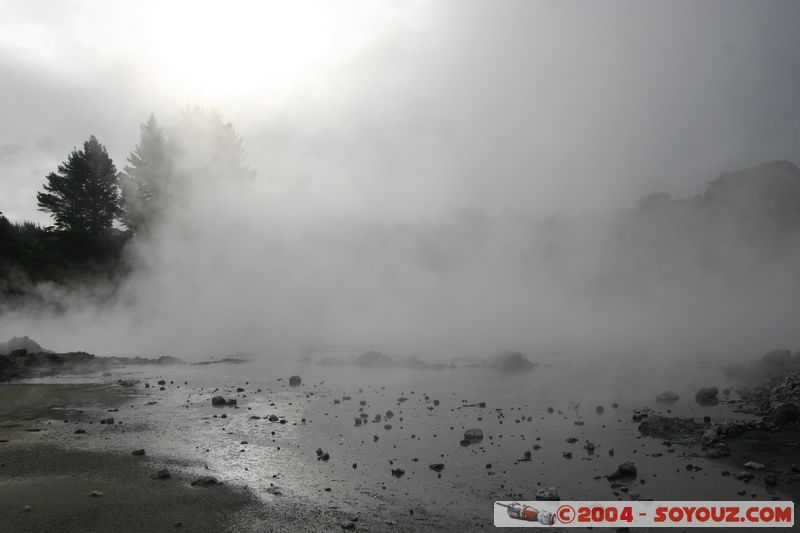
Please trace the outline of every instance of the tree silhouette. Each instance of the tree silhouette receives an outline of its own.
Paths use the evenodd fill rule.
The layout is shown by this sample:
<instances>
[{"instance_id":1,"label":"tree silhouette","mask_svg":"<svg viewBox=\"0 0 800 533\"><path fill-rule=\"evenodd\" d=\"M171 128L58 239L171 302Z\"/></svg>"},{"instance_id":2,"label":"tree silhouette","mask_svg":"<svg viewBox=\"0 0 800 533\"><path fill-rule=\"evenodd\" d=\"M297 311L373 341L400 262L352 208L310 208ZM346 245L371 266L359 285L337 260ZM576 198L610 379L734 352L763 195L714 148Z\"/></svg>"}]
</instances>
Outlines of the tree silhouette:
<instances>
[{"instance_id":1,"label":"tree silhouette","mask_svg":"<svg viewBox=\"0 0 800 533\"><path fill-rule=\"evenodd\" d=\"M56 227L68 232L92 235L97 235L111 228L114 219L120 214L118 180L117 171L105 148L95 137L91 136L83 145L83 150L73 150L68 157L67 161L58 166L58 171L48 175L42 191L37 194L37 198L39 210L50 213Z\"/></svg>"},{"instance_id":2,"label":"tree silhouette","mask_svg":"<svg viewBox=\"0 0 800 533\"><path fill-rule=\"evenodd\" d=\"M138 145L128 158L128 162L120 176L122 213L121 220L131 231L137 232L153 224L168 200L172 178L172 156L164 128L160 126L152 114L146 123L140 126L141 137Z\"/></svg>"},{"instance_id":3,"label":"tree silhouette","mask_svg":"<svg viewBox=\"0 0 800 533\"><path fill-rule=\"evenodd\" d=\"M232 124L223 120L217 111L199 106L190 106L183 111L177 124L169 130L169 137L175 163L175 173L179 180L197 185L201 183L228 182L251 179L255 173L247 165L241 137L237 134Z\"/></svg>"}]
</instances>

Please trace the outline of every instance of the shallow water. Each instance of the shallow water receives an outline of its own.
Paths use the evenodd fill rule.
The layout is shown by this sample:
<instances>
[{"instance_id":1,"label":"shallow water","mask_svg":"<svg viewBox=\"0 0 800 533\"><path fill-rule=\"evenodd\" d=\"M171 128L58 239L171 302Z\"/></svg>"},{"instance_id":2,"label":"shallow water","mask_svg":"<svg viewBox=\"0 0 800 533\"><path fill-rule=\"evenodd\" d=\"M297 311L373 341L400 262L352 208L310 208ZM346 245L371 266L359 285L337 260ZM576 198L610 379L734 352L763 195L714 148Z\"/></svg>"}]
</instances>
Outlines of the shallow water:
<instances>
[{"instance_id":1,"label":"shallow water","mask_svg":"<svg viewBox=\"0 0 800 533\"><path fill-rule=\"evenodd\" d=\"M561 357L542 358L540 366L530 372L509 375L481 368L431 370L369 369L298 362L258 362L193 366L120 368L110 376L94 375L49 379L54 382L140 380L132 403L113 413L86 410L77 422L88 434L75 436L73 424L51 424L43 438L55 438L75 446L127 452L145 447L149 461L166 455L184 460L188 468L248 486L266 500L297 496L354 511L440 515L456 512L482 526L491 523L493 500L532 499L539 486L557 486L562 499L615 500L637 493L644 499L742 499L736 491L747 488L746 498L770 499L772 493L756 480L748 485L720 474L729 465L685 455L692 451L678 445L668 448L658 439L640 437L631 410L647 407L681 416L742 419L748 416L734 413L735 403L702 408L694 402L694 390L704 385L728 386L717 364L692 361L664 363L623 360L588 361ZM639 477L628 485L629 494L614 490L604 477L626 460L636 463ZM669 407L654 404L655 394L670 389L680 394L680 401ZM480 428L485 436L479 444L460 445L465 429ZM216 394L238 399L238 407L213 408L210 399ZM288 377L296 373L304 379L301 387L288 387ZM120 425L98 425L97 418L112 415ZM368 422L356 428L354 421L362 412L369 414ZM328 462L316 460L318 447L331 454ZM287 419L286 425L265 420L271 413ZM442 462L445 468L439 475L428 466ZM597 446L591 455L583 446L588 439ZM399 479L391 474L394 467L406 471ZM165 391L158 390L158 379L166 379ZM384 420L387 409L395 412L392 420ZM530 450L531 461L518 461ZM464 407L484 401L487 407ZM574 445L566 442L568 436L579 439ZM703 468L688 472L689 463ZM383 420L372 422L378 412Z\"/></svg>"}]
</instances>

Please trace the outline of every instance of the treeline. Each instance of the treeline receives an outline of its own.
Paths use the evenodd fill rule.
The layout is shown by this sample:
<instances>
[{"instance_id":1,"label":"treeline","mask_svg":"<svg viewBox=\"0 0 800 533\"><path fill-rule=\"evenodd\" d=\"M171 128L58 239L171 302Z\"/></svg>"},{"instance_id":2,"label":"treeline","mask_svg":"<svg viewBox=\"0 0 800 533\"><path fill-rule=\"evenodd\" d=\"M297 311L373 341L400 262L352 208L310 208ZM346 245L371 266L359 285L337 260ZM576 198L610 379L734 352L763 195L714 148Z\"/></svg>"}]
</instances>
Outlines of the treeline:
<instances>
[{"instance_id":1,"label":"treeline","mask_svg":"<svg viewBox=\"0 0 800 533\"><path fill-rule=\"evenodd\" d=\"M204 180L234 181L251 178L253 173L247 166L241 139L229 122L224 122L217 112L199 107L188 107L172 127L163 127L152 115L140 128L140 140L128 158L123 170L119 171L102 143L94 135L68 154L66 160L47 176L36 198L38 209L52 217L52 226L45 227L29 222L12 222L0 213L0 303L11 304L24 300L33 294L33 287L44 282L51 282L57 285L116 283L128 273L130 266L125 253L128 243L156 229L170 210L178 208L192 185Z\"/></svg>"}]
</instances>

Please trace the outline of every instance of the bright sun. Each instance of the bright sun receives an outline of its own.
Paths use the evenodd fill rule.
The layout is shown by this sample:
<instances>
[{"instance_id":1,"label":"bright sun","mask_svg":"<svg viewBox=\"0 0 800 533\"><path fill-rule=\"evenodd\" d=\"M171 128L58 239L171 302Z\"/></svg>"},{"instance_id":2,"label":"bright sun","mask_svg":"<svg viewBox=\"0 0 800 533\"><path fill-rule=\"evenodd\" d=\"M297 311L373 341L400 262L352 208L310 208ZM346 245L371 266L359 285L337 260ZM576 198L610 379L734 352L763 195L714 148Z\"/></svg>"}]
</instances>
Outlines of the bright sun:
<instances>
[{"instance_id":1,"label":"bright sun","mask_svg":"<svg viewBox=\"0 0 800 533\"><path fill-rule=\"evenodd\" d=\"M162 70L164 79L177 90L211 98L230 97L263 89L279 89L288 87L329 63L345 56L364 43L376 29L376 19L386 19L375 7L360 3L345 13L338 2L308 0L264 1L258 2L197 0L189 2L163 2L150 14L147 35L153 59Z\"/></svg>"}]
</instances>

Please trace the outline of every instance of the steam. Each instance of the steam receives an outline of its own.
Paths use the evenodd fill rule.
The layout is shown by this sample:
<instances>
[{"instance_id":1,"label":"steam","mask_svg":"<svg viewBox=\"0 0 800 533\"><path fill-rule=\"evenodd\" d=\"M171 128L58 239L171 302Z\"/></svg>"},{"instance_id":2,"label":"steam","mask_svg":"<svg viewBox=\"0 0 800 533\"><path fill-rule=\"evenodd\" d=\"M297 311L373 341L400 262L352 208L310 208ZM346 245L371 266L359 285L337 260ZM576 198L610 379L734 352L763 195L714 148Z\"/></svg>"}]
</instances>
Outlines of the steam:
<instances>
[{"instance_id":1,"label":"steam","mask_svg":"<svg viewBox=\"0 0 800 533\"><path fill-rule=\"evenodd\" d=\"M790 12L745 3L738 11L723 5L664 5L647 14L634 5L443 4L370 37L369 43L292 87L292 93L258 91L212 102L241 131L255 175L251 180L202 179L202 148L175 164L195 175L185 197L149 236L135 239L127 253L135 269L120 289L38 287L46 300L58 303L58 310L23 309L0 316L0 339L26 334L54 350L84 349L102 354L163 354L194 358L250 351L272 357L297 355L316 344L382 345L387 351L437 356L482 355L509 348L528 353L560 351L592 356L620 352L656 356L678 352L747 353L800 344L793 311L800 294L796 240L772 256L757 244L736 239L720 245L725 259L709 265L691 255L704 246L698 227L689 228L661 254L648 238L630 238L635 200L659 189L681 199L701 194L718 173L776 159L799 159L800 115L794 102L800 82L785 72L799 72ZM125 89L130 105L119 118L103 88L94 102L93 124L120 164L135 144L136 125L155 107L168 124L181 104L198 96L174 90L166 97L159 95L157 78L151 88ZM71 126L37 163L40 176L75 142L76 128ZM45 117L19 128L32 140L52 126ZM133 78L142 64L120 52L122 78ZM14 88L19 92L38 79L27 71ZM709 22L718 20L728 31L711 32ZM29 94L29 109L36 107L37 94ZM787 40L762 38L766 31Z\"/></svg>"}]
</instances>

